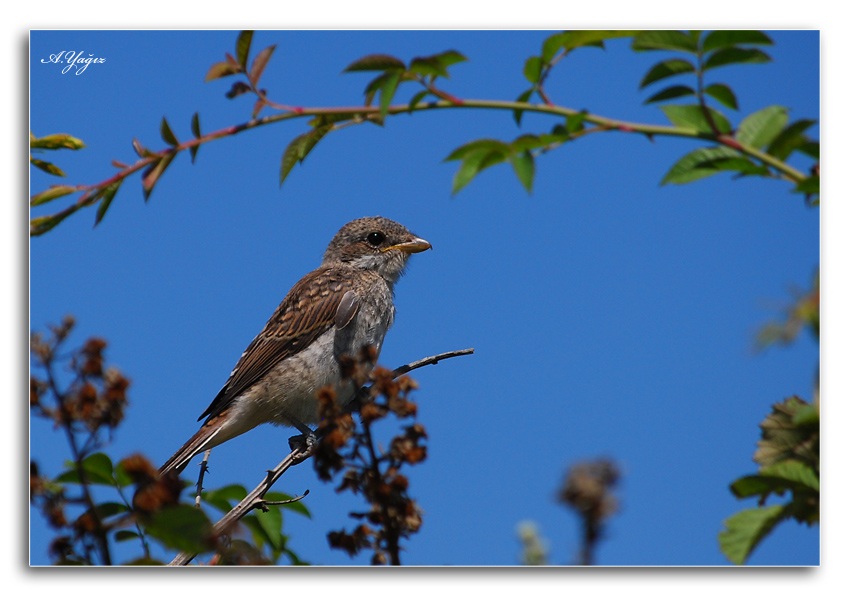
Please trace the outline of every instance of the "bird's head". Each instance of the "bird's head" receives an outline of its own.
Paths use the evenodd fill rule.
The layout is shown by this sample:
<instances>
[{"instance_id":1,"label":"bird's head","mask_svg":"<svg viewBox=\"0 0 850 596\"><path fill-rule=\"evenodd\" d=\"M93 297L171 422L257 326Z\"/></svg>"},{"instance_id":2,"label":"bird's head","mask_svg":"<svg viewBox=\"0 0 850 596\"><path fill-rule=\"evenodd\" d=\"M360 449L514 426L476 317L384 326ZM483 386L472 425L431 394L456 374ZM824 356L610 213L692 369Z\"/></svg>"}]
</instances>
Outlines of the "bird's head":
<instances>
[{"instance_id":1,"label":"bird's head","mask_svg":"<svg viewBox=\"0 0 850 596\"><path fill-rule=\"evenodd\" d=\"M339 230L330 243L325 253L322 265L344 264L358 268L375 271L391 283L395 282L403 271L410 255L431 248L431 243L415 235L399 223L382 217L368 217L354 220L346 224Z\"/></svg>"}]
</instances>

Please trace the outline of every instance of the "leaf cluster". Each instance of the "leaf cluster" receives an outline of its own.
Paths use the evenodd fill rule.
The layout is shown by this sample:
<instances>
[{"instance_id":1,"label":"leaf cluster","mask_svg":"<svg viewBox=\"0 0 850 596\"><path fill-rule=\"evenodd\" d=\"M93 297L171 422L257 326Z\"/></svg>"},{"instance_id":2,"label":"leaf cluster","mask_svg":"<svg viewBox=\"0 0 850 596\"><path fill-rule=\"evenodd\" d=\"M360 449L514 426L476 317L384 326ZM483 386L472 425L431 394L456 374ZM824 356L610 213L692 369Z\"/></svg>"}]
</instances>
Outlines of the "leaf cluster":
<instances>
[{"instance_id":1,"label":"leaf cluster","mask_svg":"<svg viewBox=\"0 0 850 596\"><path fill-rule=\"evenodd\" d=\"M775 166L786 161L795 151L815 160L819 159L819 144L804 134L816 121L808 119L789 122L788 109L779 105L768 106L746 116L734 128L722 110L739 110L739 103L735 91L724 81L707 82L707 77L721 67L768 63L772 58L760 46L772 46L772 41L764 32L743 30L723 30L719 31L643 31L633 37L632 48L636 51L670 51L674 57L664 59L652 66L640 81L640 88L663 86L646 100L647 104L691 99L693 103L667 103L660 108L672 124L717 142L715 146L693 150L677 161L661 182L683 184L723 172L729 172L739 176L781 177L785 174ZM818 194L819 177L814 173L806 179L795 181L795 190L810 197ZM684 75L693 81L666 85L671 78L681 79Z\"/></svg>"},{"instance_id":2,"label":"leaf cluster","mask_svg":"<svg viewBox=\"0 0 850 596\"><path fill-rule=\"evenodd\" d=\"M359 110L338 110L317 116L310 121L310 130L294 138L284 150L279 171L279 182L281 186L296 164L300 164L325 135L344 124L368 122L382 124L389 113L390 106L402 84L412 83L422 88L410 98L407 105L410 111L430 97L461 103L455 98L436 86L437 80L450 77L449 68L467 59L454 49L433 55L414 58L407 63L393 56L385 54L371 54L354 61L344 69L344 73L378 72L377 76L370 80L364 90L365 106L372 106L376 99L379 109L377 114L365 115Z\"/></svg>"},{"instance_id":3,"label":"leaf cluster","mask_svg":"<svg viewBox=\"0 0 850 596\"><path fill-rule=\"evenodd\" d=\"M570 111L547 132L538 134L526 133L508 142L495 139L477 139L457 148L446 157L444 161L459 161L460 165L453 178L451 192L456 193L466 186L479 174L494 165L508 162L525 191L531 194L536 171L536 157L586 133L586 111ZM604 48L605 41L634 35L632 31L563 31L550 36L543 42L540 54L529 57L524 63L523 74L531 86L519 94L512 112L515 123L520 127L524 115L535 96L547 105L554 105L545 90L545 83L555 66L575 50L584 47Z\"/></svg>"},{"instance_id":4,"label":"leaf cluster","mask_svg":"<svg viewBox=\"0 0 850 596\"><path fill-rule=\"evenodd\" d=\"M718 538L722 552L734 563L743 564L762 540L782 521L791 519L810 525L819 522L819 432L820 414L818 405L809 403L795 396L773 405L771 412L760 425L762 433L754 459L760 466L757 473L739 478L730 485L730 490L739 499L757 497L760 506L743 510L727 518ZM786 493L789 497L784 503L765 506L767 499L772 496L783 497Z\"/></svg>"},{"instance_id":5,"label":"leaf cluster","mask_svg":"<svg viewBox=\"0 0 850 596\"><path fill-rule=\"evenodd\" d=\"M240 31L236 41L235 54L226 53L224 61L214 63L208 71L205 78L207 82L235 75L244 75L245 81L234 82L229 91L225 94L227 98L231 99L248 93L252 93L257 96L252 113L252 118L256 118L265 106L270 105L266 90L259 87L260 80L276 48L276 45L270 45L259 51L249 63L249 59L254 32L249 30Z\"/></svg>"},{"instance_id":6,"label":"leaf cluster","mask_svg":"<svg viewBox=\"0 0 850 596\"><path fill-rule=\"evenodd\" d=\"M290 495L279 492L270 491L265 494L265 500L269 502L281 502L285 504L257 509L239 521L249 530L251 541L231 538L227 548L218 564L276 564L282 556L286 556L292 564L306 564L289 546L289 536L283 532L284 524L283 508L310 518L310 511L299 501L294 501ZM234 484L202 493L202 500L222 513L227 513L247 495L247 490L241 485ZM190 552L195 552L190 549L181 549Z\"/></svg>"},{"instance_id":7,"label":"leaf cluster","mask_svg":"<svg viewBox=\"0 0 850 596\"><path fill-rule=\"evenodd\" d=\"M804 291L796 288L793 292L793 300L784 310L784 316L782 320L770 322L761 328L756 338L756 345L760 350L776 344L787 345L793 342L799 335L802 330L808 330L812 337L818 341L820 332L819 317L820 293L819 288L819 272L816 272L812 282L812 287Z\"/></svg>"}]
</instances>

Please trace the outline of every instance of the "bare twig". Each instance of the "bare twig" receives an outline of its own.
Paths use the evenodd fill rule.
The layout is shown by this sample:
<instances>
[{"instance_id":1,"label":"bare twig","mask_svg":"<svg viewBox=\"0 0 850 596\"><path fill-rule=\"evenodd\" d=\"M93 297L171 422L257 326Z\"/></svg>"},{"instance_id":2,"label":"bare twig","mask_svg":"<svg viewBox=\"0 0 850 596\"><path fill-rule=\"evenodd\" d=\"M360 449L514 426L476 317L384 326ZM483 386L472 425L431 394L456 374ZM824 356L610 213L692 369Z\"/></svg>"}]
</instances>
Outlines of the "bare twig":
<instances>
[{"instance_id":1,"label":"bare twig","mask_svg":"<svg viewBox=\"0 0 850 596\"><path fill-rule=\"evenodd\" d=\"M208 462L211 453L211 449L209 449L204 452L204 456L202 461L200 464L200 468L198 480L196 486L195 506L200 508L201 497L203 490L203 481L204 475L209 471Z\"/></svg>"},{"instance_id":2,"label":"bare twig","mask_svg":"<svg viewBox=\"0 0 850 596\"><path fill-rule=\"evenodd\" d=\"M238 504L213 526L214 535L219 535L227 532L233 524L244 517L254 509L264 509L269 505L274 505L297 501L306 496L308 492L299 497L283 502L267 501L263 498L277 480L291 467L309 458L313 453L317 444L304 441L298 444L274 469L269 470L265 478ZM433 355L399 367L393 370L392 377L396 378L413 370L431 364L436 364L442 360L459 356L472 354L474 350L470 348ZM170 562L169 566L185 566L193 560L197 553L180 553Z\"/></svg>"},{"instance_id":3,"label":"bare twig","mask_svg":"<svg viewBox=\"0 0 850 596\"><path fill-rule=\"evenodd\" d=\"M259 485L253 490L237 505L213 526L213 530L216 535L226 532L234 523L242 518L255 508L262 508L267 502L262 498L285 471L294 465L308 458L312 453L312 448L308 448L306 442L300 445L282 460L274 469L269 471L267 475ZM181 553L168 565L175 566L187 565L195 557L197 553Z\"/></svg>"},{"instance_id":4,"label":"bare twig","mask_svg":"<svg viewBox=\"0 0 850 596\"><path fill-rule=\"evenodd\" d=\"M446 359L464 355L469 355L475 352L472 347L467 349L457 350L443 353L427 357L411 363L401 366L393 370L393 378L396 378L413 370L429 365L435 365L439 362Z\"/></svg>"}]
</instances>

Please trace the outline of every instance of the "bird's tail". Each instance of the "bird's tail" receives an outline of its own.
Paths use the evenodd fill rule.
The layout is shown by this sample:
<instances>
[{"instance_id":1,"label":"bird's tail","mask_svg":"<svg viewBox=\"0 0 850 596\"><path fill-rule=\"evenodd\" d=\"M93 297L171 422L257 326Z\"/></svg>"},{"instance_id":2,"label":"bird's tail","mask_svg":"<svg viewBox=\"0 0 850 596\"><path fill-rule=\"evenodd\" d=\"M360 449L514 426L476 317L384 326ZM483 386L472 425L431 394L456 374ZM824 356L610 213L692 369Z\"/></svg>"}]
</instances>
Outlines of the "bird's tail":
<instances>
[{"instance_id":1,"label":"bird's tail","mask_svg":"<svg viewBox=\"0 0 850 596\"><path fill-rule=\"evenodd\" d=\"M221 441L213 441L223 428L221 424L216 424L214 419L205 424L173 455L165 462L159 470L161 476L173 471L179 474L186 466L193 457L199 453L218 444Z\"/></svg>"}]
</instances>

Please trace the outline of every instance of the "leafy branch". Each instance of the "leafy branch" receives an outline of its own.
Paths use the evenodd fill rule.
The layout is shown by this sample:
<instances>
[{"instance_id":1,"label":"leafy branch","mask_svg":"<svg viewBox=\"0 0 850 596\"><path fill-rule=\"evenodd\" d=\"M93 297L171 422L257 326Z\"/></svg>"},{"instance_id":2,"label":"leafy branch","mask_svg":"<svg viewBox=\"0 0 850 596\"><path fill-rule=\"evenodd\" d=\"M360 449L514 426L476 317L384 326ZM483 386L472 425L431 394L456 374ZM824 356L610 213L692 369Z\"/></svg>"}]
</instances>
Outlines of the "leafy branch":
<instances>
[{"instance_id":1,"label":"leafy branch","mask_svg":"<svg viewBox=\"0 0 850 596\"><path fill-rule=\"evenodd\" d=\"M662 183L687 183L724 171L743 176L755 175L785 179L810 200L819 194L819 165L815 162L806 174L787 162L796 152L815 160L819 159L819 143L804 134L816 121L803 119L788 124L787 108L772 105L745 117L734 130L727 117L710 103L737 110L737 97L725 82L707 82L706 73L723 66L764 63L771 58L753 45L770 45L772 41L759 31L682 32L678 31L570 31L553 34L543 42L540 54L527 59L522 73L531 84L515 101L455 97L440 85L450 77L450 68L467 60L459 51L451 50L406 61L384 54L373 54L356 60L343 70L347 73L379 73L366 84L364 105L321 107L298 107L272 101L259 81L274 52L274 45L262 49L250 60L253 32L245 31L238 35L235 51L210 67L206 81L233 76L240 77L225 95L231 99L248 94L256 96L250 120L202 135L199 114L195 112L190 123L192 138L181 142L165 118L160 122L160 134L167 147L153 152L135 139L132 144L138 160L131 164L113 161L119 172L103 181L86 185L54 185L30 197L32 208L78 193L76 200L55 213L31 218L31 236L43 234L80 209L97 205L95 225L101 222L126 178L140 171L145 201L179 152L189 151L193 162L201 145L258 127L298 118L309 118L309 129L292 140L283 151L279 173L280 184L329 132L367 122L382 124L391 116L444 109L481 109L506 111L520 124L525 113L550 115L557 121L547 132L523 134L512 140L478 139L457 147L445 160L461 162L452 182L452 191L457 193L485 169L501 163L509 163L526 191L532 190L537 158L562 145L593 133L614 132L693 139L713 143L686 154L670 168ZM653 94L646 103L656 103L696 96L697 104L666 103L661 108L670 125L624 121L553 103L545 86L557 66L581 47L603 47L606 40L631 37L633 51L670 51L678 55L655 64L641 80L641 89L682 74L695 76L694 85L673 84ZM406 103L393 103L400 88L413 85L416 90ZM30 139L33 150L44 149L56 135ZM33 161L36 166L55 175L65 174L54 165ZM264 108L277 112L260 118Z\"/></svg>"},{"instance_id":2,"label":"leafy branch","mask_svg":"<svg viewBox=\"0 0 850 596\"><path fill-rule=\"evenodd\" d=\"M737 499L758 498L757 506L740 511L724 520L724 527L718 536L721 551L734 564L744 564L763 539L781 522L792 519L807 525L818 523L820 515L820 472L819 457L820 435L820 406L816 381L813 401L808 402L797 396L793 396L773 405L771 411L760 424L761 436L753 459L759 466L757 473L743 476L731 483L730 490ZM819 337L819 275L815 274L811 289L806 292L798 292L794 303L786 309L785 321L766 324L756 338L759 349L778 344L789 344L797 338L801 330L807 328L816 341ZM768 505L768 500L785 497L788 493L790 499Z\"/></svg>"}]
</instances>

